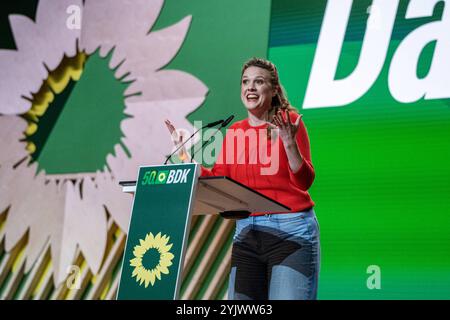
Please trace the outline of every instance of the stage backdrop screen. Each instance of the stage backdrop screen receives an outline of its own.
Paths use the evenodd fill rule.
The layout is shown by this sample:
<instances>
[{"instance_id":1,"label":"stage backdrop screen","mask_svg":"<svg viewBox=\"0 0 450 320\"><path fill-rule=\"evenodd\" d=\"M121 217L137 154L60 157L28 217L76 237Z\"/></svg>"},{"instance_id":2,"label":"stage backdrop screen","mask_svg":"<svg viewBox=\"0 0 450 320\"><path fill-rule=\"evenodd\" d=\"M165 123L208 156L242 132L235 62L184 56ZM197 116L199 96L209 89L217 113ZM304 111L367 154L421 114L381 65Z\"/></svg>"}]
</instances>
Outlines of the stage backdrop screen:
<instances>
[{"instance_id":1,"label":"stage backdrop screen","mask_svg":"<svg viewBox=\"0 0 450 320\"><path fill-rule=\"evenodd\" d=\"M281 81L292 105L301 113L309 135L316 178L310 190L320 227L321 259L318 299L450 299L450 1L392 0L168 0L148 3L148 11L125 9L105 1L75 1L83 13L81 28L62 37L59 31L37 31L35 36L48 42L28 42L33 24L17 19L8 20L7 14L25 14L32 20L39 18L37 27L49 27L59 19L66 11L48 1L18 1L2 11L0 26L1 59L11 59L0 72L3 89L0 99L1 142L0 175L15 178L0 180L2 190L11 190L11 199L0 193L0 211L11 208L7 216L0 212L0 222L7 226L6 243L9 251L27 229L38 243L25 253L36 259L48 236L51 241L56 280L62 281L78 243L95 273L102 262L106 236L94 230L106 230L104 206L121 228L126 229L129 214L109 209L122 198L116 180L134 180L138 165L161 164L173 146L163 120L168 117L191 132L197 119L207 123L234 114L237 121L246 118L246 111L240 100L240 79L243 62L254 56L268 58L277 65ZM11 203L23 199L28 208L41 210L30 201L42 199L52 211L52 192L42 191L51 188L56 175L69 175L75 183L66 193L84 192L87 198L71 198L81 209L89 198L96 206L96 215L81 217L66 213L40 224L46 216L20 219ZM30 88L31 79L39 80L52 69L45 86ZM58 63L45 62L64 56L72 40L77 49ZM25 168L20 160L27 156L35 166ZM116 17L121 24L108 20L113 12L124 12ZM55 224L60 220L67 224L64 233ZM47 49L36 66L30 62ZM15 162L8 163L16 151L19 156ZM17 229L11 226L12 217L17 220ZM20 177L30 177L19 185ZM49 108L41 108L44 100Z\"/></svg>"}]
</instances>

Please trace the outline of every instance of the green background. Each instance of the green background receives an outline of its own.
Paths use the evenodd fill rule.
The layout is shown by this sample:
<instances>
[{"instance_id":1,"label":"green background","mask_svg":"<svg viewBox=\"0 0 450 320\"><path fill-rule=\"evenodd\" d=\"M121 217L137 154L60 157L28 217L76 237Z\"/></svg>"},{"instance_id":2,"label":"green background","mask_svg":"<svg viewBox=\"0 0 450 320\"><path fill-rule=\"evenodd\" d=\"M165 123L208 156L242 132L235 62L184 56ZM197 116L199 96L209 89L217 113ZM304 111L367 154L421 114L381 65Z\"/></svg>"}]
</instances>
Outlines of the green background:
<instances>
[{"instance_id":1,"label":"green background","mask_svg":"<svg viewBox=\"0 0 450 320\"><path fill-rule=\"evenodd\" d=\"M401 39L416 27L428 22L441 19L443 6L439 3L432 18L404 20L406 7L409 2L401 0L388 53L383 70L372 88L360 99L345 107L301 110L310 136L313 161L316 171L316 179L310 191L314 200L321 229L322 258L319 289L319 299L450 299L450 168L450 119L449 100L423 100L410 104L403 104L392 99L387 86L388 70L392 56ZM273 1L270 38L268 56L279 68L280 76L293 104L301 107L317 42L326 1ZM343 78L352 72L358 61L368 15L366 11L371 1L354 1L336 78ZM378 265L381 271L381 290L368 290L366 283L369 274L365 272L369 265ZM432 43L423 51L418 68L418 75L425 75L431 62L434 47Z\"/></svg>"},{"instance_id":2,"label":"green background","mask_svg":"<svg viewBox=\"0 0 450 320\"><path fill-rule=\"evenodd\" d=\"M246 116L239 97L240 66L251 56L269 57L278 67L281 79L292 104L301 112L309 134L316 179L310 190L320 225L322 256L318 299L450 299L450 152L450 100L423 100L408 104L399 103L392 98L387 86L387 76L392 55L403 38L420 25L442 19L443 3L437 5L432 17L406 20L404 16L409 1L401 0L385 65L376 82L365 95L353 103L342 107L301 110L326 4L326 0L251 0L247 1L167 0L153 30L168 26L190 14L193 18L188 35L179 53L165 69L179 69L191 73L205 83L209 90L205 103L187 118L192 122L196 120L211 121L234 113L239 120ZM86 119L93 124L104 123L104 117L96 114L86 118L85 113L63 117L71 112L67 102L55 125L62 131L52 133L58 141L45 140L38 160L41 168L51 172L76 172L93 171L104 166L104 158L121 136L115 131L124 115L120 111L111 115L111 128L93 127L104 135L96 143L95 150L78 149L79 153L67 156L77 161L54 160L60 147L74 145L68 139L63 121L73 121L81 126L77 140L87 145L91 143L85 133ZM344 78L353 71L358 61L368 15L367 8L373 1L357 0L353 5L336 78ZM366 283L369 276L366 271L370 265L378 265L381 271L381 290L368 290ZM418 75L426 76L435 46L431 44L423 51L418 68ZM34 14L33 2L18 1L16 7L1 11ZM1 48L14 47L7 25L1 18ZM90 57L85 72L106 62ZM123 93L124 85L116 83L116 92ZM120 99L107 102L121 108ZM91 101L94 96L85 94L83 99ZM99 107L106 101L96 101L95 105Z\"/></svg>"}]
</instances>

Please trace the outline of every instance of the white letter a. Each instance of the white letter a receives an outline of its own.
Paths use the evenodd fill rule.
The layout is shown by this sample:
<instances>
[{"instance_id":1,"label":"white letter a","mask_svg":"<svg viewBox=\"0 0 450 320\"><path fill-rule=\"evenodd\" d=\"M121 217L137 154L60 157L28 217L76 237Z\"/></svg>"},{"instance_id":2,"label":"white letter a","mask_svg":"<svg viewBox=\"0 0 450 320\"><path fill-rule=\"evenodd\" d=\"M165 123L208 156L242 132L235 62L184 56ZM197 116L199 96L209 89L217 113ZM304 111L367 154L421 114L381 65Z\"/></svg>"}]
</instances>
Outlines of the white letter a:
<instances>
[{"instance_id":1,"label":"white letter a","mask_svg":"<svg viewBox=\"0 0 450 320\"><path fill-rule=\"evenodd\" d=\"M304 101L303 108L314 108L340 106L348 104L356 100L366 93L376 80L383 66L386 56L398 7L398 0L373 0L371 13L369 17L358 63L354 71L347 78L335 80L335 76L352 6L353 0L329 0L327 5L309 80Z\"/></svg>"},{"instance_id":2,"label":"white letter a","mask_svg":"<svg viewBox=\"0 0 450 320\"><path fill-rule=\"evenodd\" d=\"M389 74L389 87L392 95L398 102L409 103L414 102L424 97L426 99L439 99L450 98L450 38L449 34L450 30L450 1L446 0L444 9L441 21L436 21L428 23L411 32L401 43L397 49L391 63ZM428 17L433 15L433 11L439 0L411 0L408 6L406 14L406 19ZM417 78L417 69L420 56L424 48L433 41L437 41L432 59L430 69L426 77L422 79Z\"/></svg>"}]
</instances>

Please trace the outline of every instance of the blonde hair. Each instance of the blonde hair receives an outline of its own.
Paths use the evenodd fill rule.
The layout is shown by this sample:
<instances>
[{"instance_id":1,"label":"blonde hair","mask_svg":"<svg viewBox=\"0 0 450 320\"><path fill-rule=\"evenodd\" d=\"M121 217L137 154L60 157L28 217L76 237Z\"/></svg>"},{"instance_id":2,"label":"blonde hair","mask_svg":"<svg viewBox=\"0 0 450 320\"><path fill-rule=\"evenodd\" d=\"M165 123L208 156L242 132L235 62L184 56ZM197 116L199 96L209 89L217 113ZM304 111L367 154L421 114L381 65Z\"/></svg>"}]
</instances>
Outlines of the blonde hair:
<instances>
[{"instance_id":1,"label":"blonde hair","mask_svg":"<svg viewBox=\"0 0 450 320\"><path fill-rule=\"evenodd\" d=\"M272 98L271 107L268 113L269 120L272 124L273 120L273 116L281 109L282 111L286 110L298 113L296 109L292 106L288 100L287 96L283 87L280 82L277 69L275 65L271 62L267 60L261 58L253 57L244 64L242 70L241 75L241 79L246 69L253 66L265 69L269 72L271 76L270 80L272 87L276 88L276 95ZM270 139L270 126L268 129L268 136Z\"/></svg>"}]
</instances>

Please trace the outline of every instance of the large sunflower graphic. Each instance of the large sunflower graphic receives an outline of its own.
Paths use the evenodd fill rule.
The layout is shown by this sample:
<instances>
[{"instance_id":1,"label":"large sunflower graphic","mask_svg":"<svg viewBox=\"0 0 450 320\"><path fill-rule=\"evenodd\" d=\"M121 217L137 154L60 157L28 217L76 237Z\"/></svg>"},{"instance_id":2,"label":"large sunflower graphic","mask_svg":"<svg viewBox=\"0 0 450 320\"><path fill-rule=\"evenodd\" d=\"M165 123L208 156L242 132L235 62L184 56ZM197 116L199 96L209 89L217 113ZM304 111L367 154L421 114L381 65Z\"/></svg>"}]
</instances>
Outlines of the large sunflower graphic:
<instances>
[{"instance_id":1,"label":"large sunflower graphic","mask_svg":"<svg viewBox=\"0 0 450 320\"><path fill-rule=\"evenodd\" d=\"M46 246L50 244L55 285L59 285L67 276L66 271L73 262L76 251L80 249L93 273L97 273L101 266L106 247L108 214L123 231L127 233L132 198L120 191L118 181L135 177L140 164L160 164L171 150L172 143L164 125L164 118L171 118L181 127L193 129L186 117L203 103L208 89L195 77L183 71L163 69L177 54L187 34L191 20L190 15L166 28L154 31L152 29L163 5L163 0L39 0L35 21L23 16L10 15L10 24L18 50L0 50L0 167L0 213L7 212L4 243L6 251L10 251L28 231L28 244L24 253L26 258L25 273L29 271ZM165 273L173 256L168 252L167 237L157 237L144 240L160 250L161 258L157 268L150 269L137 269L137 276L148 285ZM73 29L66 27L69 6L78 6L82 15L81 29ZM113 142L106 148L100 148L105 140Z\"/></svg>"},{"instance_id":2,"label":"large sunflower graphic","mask_svg":"<svg viewBox=\"0 0 450 320\"><path fill-rule=\"evenodd\" d=\"M173 244L169 244L168 242L170 238L166 235L162 236L160 231L155 237L151 232L146 235L144 240L140 239L140 245L136 245L133 252L134 258L130 260L130 266L135 267L132 273L132 277L136 277L136 281L141 285L144 283L146 289L149 284L154 285L156 279L161 280L161 274L169 274L169 270L168 267L172 265L172 260L175 256L169 251Z\"/></svg>"}]
</instances>

